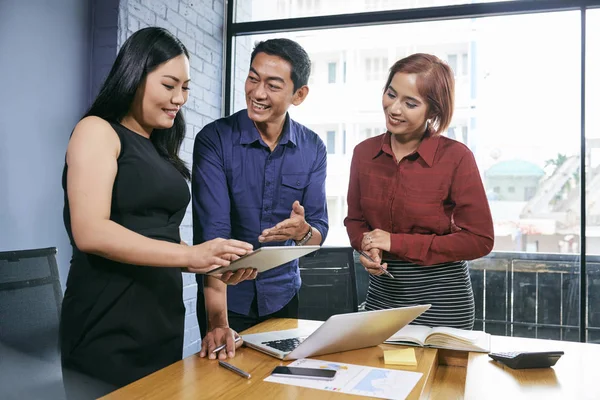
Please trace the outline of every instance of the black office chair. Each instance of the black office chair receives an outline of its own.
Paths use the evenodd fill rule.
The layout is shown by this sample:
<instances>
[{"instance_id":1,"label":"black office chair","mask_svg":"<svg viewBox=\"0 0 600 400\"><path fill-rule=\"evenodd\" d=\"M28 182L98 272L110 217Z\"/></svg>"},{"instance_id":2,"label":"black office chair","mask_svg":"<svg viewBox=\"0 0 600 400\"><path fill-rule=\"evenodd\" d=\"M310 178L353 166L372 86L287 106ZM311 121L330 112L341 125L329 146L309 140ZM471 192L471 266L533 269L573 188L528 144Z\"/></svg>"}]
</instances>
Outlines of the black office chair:
<instances>
[{"instance_id":1,"label":"black office chair","mask_svg":"<svg viewBox=\"0 0 600 400\"><path fill-rule=\"evenodd\" d=\"M58 339L59 318L62 295L55 256L56 248L0 252L0 399L64 399L65 395L63 386Z\"/></svg>"},{"instance_id":2,"label":"black office chair","mask_svg":"<svg viewBox=\"0 0 600 400\"><path fill-rule=\"evenodd\" d=\"M355 266L352 247L323 247L317 251L301 258L299 264L302 283L299 295L299 318L304 319L319 320L323 321L335 314L354 312L358 311L358 304Z\"/></svg>"}]
</instances>

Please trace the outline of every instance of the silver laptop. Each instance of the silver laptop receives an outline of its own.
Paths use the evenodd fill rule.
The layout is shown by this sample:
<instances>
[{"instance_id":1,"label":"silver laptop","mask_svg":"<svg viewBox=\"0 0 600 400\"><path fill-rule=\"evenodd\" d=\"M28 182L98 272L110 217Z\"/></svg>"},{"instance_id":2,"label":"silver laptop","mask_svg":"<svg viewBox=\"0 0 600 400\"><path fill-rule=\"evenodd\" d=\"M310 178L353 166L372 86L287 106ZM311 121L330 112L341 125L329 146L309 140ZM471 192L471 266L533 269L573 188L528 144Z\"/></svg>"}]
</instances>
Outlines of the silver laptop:
<instances>
[{"instance_id":1,"label":"silver laptop","mask_svg":"<svg viewBox=\"0 0 600 400\"><path fill-rule=\"evenodd\" d=\"M432 306L428 304L407 307L333 315L326 322L315 322L305 327L290 330L276 331L243 335L244 342L247 346L281 359L290 360L375 346L381 344Z\"/></svg>"}]
</instances>

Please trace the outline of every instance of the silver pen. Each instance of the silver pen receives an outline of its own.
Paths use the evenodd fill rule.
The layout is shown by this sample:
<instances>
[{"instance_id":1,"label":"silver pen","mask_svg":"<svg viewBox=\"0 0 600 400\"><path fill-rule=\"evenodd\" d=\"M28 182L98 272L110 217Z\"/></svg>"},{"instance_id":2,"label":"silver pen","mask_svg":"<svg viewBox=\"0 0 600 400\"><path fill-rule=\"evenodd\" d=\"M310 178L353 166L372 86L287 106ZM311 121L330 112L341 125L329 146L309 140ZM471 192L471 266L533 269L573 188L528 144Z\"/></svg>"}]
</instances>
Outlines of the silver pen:
<instances>
[{"instance_id":1,"label":"silver pen","mask_svg":"<svg viewBox=\"0 0 600 400\"><path fill-rule=\"evenodd\" d=\"M379 265L379 269L387 276L393 279L394 279L394 276L389 272L385 269L383 267L380 263ZM376 263L367 253L361 250L359 252L362 256L366 258L370 261L374 263Z\"/></svg>"},{"instance_id":2,"label":"silver pen","mask_svg":"<svg viewBox=\"0 0 600 400\"><path fill-rule=\"evenodd\" d=\"M224 344L219 346L212 351L212 353L216 353L222 350L226 347L226 344ZM239 336L235 338L234 343L237 343L240 339L241 341L241 336Z\"/></svg>"},{"instance_id":3,"label":"silver pen","mask_svg":"<svg viewBox=\"0 0 600 400\"><path fill-rule=\"evenodd\" d=\"M251 379L251 375L248 373L226 362L219 360L219 365L243 377L247 379Z\"/></svg>"}]
</instances>

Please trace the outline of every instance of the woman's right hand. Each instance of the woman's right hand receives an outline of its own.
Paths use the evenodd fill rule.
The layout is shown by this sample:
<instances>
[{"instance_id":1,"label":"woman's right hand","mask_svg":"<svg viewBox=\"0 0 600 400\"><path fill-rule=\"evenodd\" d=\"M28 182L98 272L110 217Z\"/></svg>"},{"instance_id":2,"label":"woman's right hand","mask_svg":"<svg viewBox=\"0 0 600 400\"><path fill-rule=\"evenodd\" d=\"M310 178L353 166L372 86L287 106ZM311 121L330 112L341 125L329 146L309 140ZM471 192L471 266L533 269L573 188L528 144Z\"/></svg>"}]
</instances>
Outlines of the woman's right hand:
<instances>
[{"instance_id":1,"label":"woman's right hand","mask_svg":"<svg viewBox=\"0 0 600 400\"><path fill-rule=\"evenodd\" d=\"M360 255L359 260L368 273L374 275L378 276L383 274L382 268L387 270L387 263L381 265L381 252L378 248L373 248L368 251L364 251L376 262L369 261L365 256Z\"/></svg>"},{"instance_id":2,"label":"woman's right hand","mask_svg":"<svg viewBox=\"0 0 600 400\"><path fill-rule=\"evenodd\" d=\"M205 274L218 267L227 266L236 259L251 252L253 248L251 244L241 241L233 239L227 239L217 238L198 245L189 247L189 253L188 271L194 273Z\"/></svg>"}]
</instances>

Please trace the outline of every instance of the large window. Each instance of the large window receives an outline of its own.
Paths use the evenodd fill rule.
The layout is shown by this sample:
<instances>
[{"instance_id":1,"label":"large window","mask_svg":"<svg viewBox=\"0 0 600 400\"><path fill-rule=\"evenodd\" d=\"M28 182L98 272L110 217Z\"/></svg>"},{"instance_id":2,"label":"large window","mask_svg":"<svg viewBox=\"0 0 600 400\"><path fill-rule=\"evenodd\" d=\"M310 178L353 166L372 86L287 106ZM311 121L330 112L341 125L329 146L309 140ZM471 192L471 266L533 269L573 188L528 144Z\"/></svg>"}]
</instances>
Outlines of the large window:
<instances>
[{"instance_id":1,"label":"large window","mask_svg":"<svg viewBox=\"0 0 600 400\"><path fill-rule=\"evenodd\" d=\"M381 106L382 89L391 63L414 52L429 52L448 60L457 71L456 108L452 124L447 135L468 145L476 156L489 197L495 221L496 240L495 251L524 251L535 247L539 252L572 253L574 248L563 245L566 236L579 237L579 201L577 177L580 142L580 91L579 12L567 12L460 20L296 32L235 38L240 42L251 43L271 37L289 37L302 44L314 60L346 58L347 80L335 85L338 63L326 62L328 79L316 81L310 88L310 93L303 105L290 109L291 116L322 135L330 154L342 155L341 132L346 131L347 157L337 157L329 161L328 196L345 196L352 150L356 144L385 130ZM326 244L349 245L343 226L336 226L329 235ZM235 92L240 93L247 72L236 65ZM563 177L567 172L570 185L557 187L556 176ZM472 71L468 68L462 58L471 59ZM556 57L558 43L565 43L560 50L561 57ZM337 129L320 129L324 125L341 127ZM397 41L403 37L412 37L414 41ZM532 187L536 188L538 196L531 196ZM241 109L245 103L234 98ZM537 35L530 34L532 25ZM595 251L600 254L600 241ZM552 95L546 95L550 85Z\"/></svg>"},{"instance_id":2,"label":"large window","mask_svg":"<svg viewBox=\"0 0 600 400\"><path fill-rule=\"evenodd\" d=\"M326 245L348 246L349 242L343 223L350 165L353 149L361 141L385 132L385 124L381 107L382 90L389 68L396 60L417 52L431 53L447 61L454 71L456 82L455 112L450 128L444 134L467 145L475 154L494 219L495 246L491 256L471 262L471 273L476 299L476 328L497 334L580 341L584 332L588 341L600 341L600 256L600 112L600 17L600 9L588 9L586 27L586 75L582 76L581 9L546 12L535 8L535 2L527 2L534 13L500 15L393 24L337 27L299 31L293 29L267 34L246 34L232 37L235 50L231 91L233 112L245 107L241 89L249 65L245 54L256 41L274 37L287 37L301 43L318 67L317 78L311 80L309 96L303 104L290 110L291 117L320 134L329 152L327 187L328 204L334 212ZM296 1L280 1L278 8L261 7L263 0L238 0L238 7L251 7L245 21L276 20L296 17L475 3L479 1L417 1L353 0L312 2L311 14L298 13ZM582 77L586 88L585 123L582 127ZM584 270L587 282L585 298L580 302L580 285L586 283L579 277ZM585 188L585 210L582 214L582 183Z\"/></svg>"}]
</instances>

